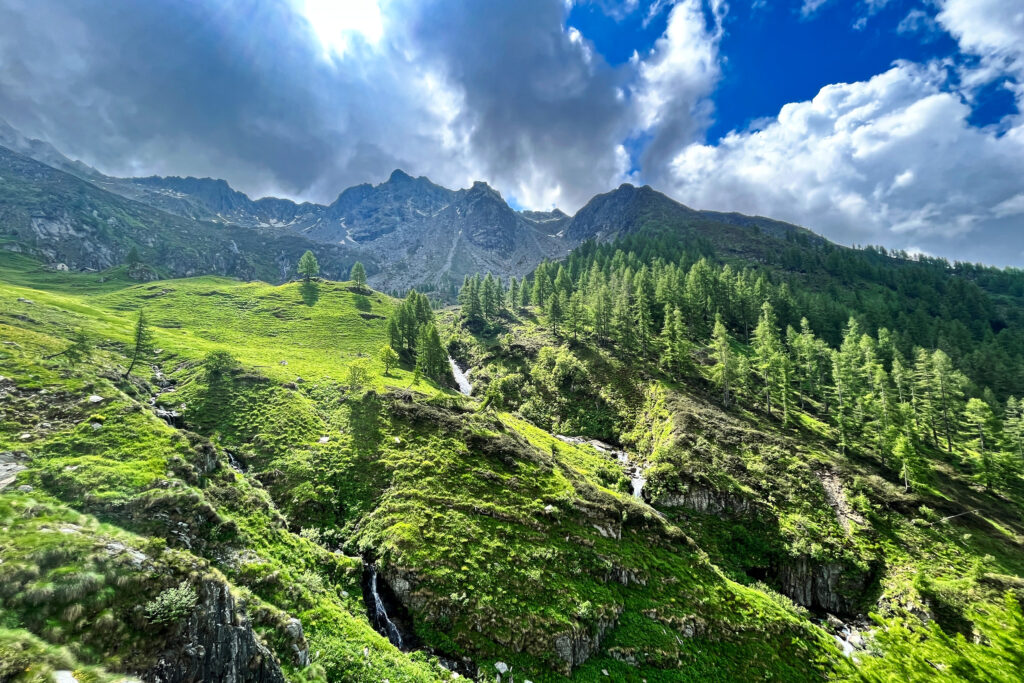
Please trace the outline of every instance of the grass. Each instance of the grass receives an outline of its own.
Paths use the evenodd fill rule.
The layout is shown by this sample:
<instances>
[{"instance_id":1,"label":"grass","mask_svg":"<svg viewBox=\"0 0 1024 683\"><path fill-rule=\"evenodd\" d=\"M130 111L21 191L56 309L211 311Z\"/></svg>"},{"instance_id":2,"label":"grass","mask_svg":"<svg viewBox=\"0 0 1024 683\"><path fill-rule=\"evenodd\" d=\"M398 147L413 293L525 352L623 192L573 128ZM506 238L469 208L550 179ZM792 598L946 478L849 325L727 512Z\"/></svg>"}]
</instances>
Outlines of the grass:
<instances>
[{"instance_id":1,"label":"grass","mask_svg":"<svg viewBox=\"0 0 1024 683\"><path fill-rule=\"evenodd\" d=\"M24 452L26 468L0 498L0 646L35 652L41 666L93 667L99 676L144 666L162 636L139 620L146 604L182 581L208 575L229 585L291 680L447 680L434 653L474 659L489 680L498 661L511 665L518 681L821 680L839 659L833 642L810 614L764 584L763 572L796 562L843 567L847 602L860 610L877 600L907 612L938 604L945 624L960 629L971 607L990 603L1024 571L1020 523L1007 505L977 492L937 452L932 490L945 492L946 502L924 491L904 494L868 454L838 455L829 426L802 412L791 430L756 412L720 410L700 376L678 383L589 344L563 344L530 315L479 339L457 329L450 313L440 314L455 353L474 366L473 381L482 393L495 378L512 376L512 391L491 409L424 380L415 386L407 364L386 375L374 356L386 339L385 321L396 300L329 280L272 285L211 277L134 284L117 272L81 275L43 271L19 256L1 255L11 266L0 283L0 369L0 452ZM421 650L402 654L369 625L361 588L364 561L372 561L406 607ZM620 465L590 447L569 445L552 436L562 431L620 442L647 468L649 504L634 499ZM122 378L136 311L146 310L158 349L128 381ZM825 497L821 469L837 472L845 499L864 520L847 529ZM969 500L982 514L930 526L916 508ZM78 328L87 332L97 346L90 360L74 367L55 357ZM296 668L285 625L291 616L302 620L314 664ZM232 353L239 367L210 377L201 361L218 349ZM723 509L697 510L667 502L698 490L708 492ZM347 368L358 359L371 369L362 387L346 386ZM154 415L150 401L181 413L173 426ZM135 552L148 558L146 572L131 564Z\"/></svg>"}]
</instances>

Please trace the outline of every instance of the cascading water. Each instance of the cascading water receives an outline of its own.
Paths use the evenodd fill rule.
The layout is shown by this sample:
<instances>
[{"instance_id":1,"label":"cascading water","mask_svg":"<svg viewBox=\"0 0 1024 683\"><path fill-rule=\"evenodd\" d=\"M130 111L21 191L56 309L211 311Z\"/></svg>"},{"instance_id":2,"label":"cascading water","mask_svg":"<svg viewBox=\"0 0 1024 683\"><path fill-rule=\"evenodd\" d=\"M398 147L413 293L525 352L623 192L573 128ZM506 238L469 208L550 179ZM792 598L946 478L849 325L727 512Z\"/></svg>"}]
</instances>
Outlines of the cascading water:
<instances>
[{"instance_id":1,"label":"cascading water","mask_svg":"<svg viewBox=\"0 0 1024 683\"><path fill-rule=\"evenodd\" d=\"M368 565L369 577L369 585L374 605L374 614L372 615L376 626L387 636L391 643L400 649L404 647L402 635L396 624L392 621L387 612L387 610L378 590L378 580L376 571L373 565Z\"/></svg>"},{"instance_id":2,"label":"cascading water","mask_svg":"<svg viewBox=\"0 0 1024 683\"><path fill-rule=\"evenodd\" d=\"M583 437L571 437L563 435L554 435L560 440L575 445L589 445L602 454L613 456L626 474L630 479L632 496L643 501L642 492L646 482L643 469L632 461L629 455L626 451L616 449L610 445L600 441Z\"/></svg>"},{"instance_id":3,"label":"cascading water","mask_svg":"<svg viewBox=\"0 0 1024 683\"><path fill-rule=\"evenodd\" d=\"M473 386L468 380L469 369L464 373L459 367L453 358L452 359L449 355L448 360L450 364L452 372L461 393L467 396L471 395Z\"/></svg>"}]
</instances>

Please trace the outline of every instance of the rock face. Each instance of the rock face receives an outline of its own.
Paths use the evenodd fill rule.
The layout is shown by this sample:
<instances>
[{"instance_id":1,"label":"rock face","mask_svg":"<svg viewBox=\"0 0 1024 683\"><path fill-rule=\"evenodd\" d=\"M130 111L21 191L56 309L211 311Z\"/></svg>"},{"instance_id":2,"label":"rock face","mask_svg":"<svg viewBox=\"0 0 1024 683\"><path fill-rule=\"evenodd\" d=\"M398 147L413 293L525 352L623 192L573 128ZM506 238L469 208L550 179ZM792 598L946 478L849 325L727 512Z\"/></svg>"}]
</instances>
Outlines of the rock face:
<instances>
[{"instance_id":1,"label":"rock face","mask_svg":"<svg viewBox=\"0 0 1024 683\"><path fill-rule=\"evenodd\" d=\"M199 603L185 623L179 627L178 634L168 649L159 655L157 663L141 677L144 681L156 683L198 683L202 681L219 681L225 683L284 683L285 679L278 664L268 649L258 641L243 611L238 608L226 584L214 580L204 580L198 589Z\"/></svg>"},{"instance_id":2,"label":"rock face","mask_svg":"<svg viewBox=\"0 0 1024 683\"><path fill-rule=\"evenodd\" d=\"M751 501L741 496L719 491L693 483L684 490L679 492L662 495L654 502L657 507L684 507L701 513L719 515L745 514L751 511L753 507Z\"/></svg>"},{"instance_id":3,"label":"rock face","mask_svg":"<svg viewBox=\"0 0 1024 683\"><path fill-rule=\"evenodd\" d=\"M298 234L276 230L203 222L174 215L102 189L104 183L92 178L87 181L0 146L0 236L7 238L3 247L72 270L101 270L122 264L134 247L143 262L174 276L216 274L278 282L294 274L295 265L305 249L316 249L323 275L340 279L347 276L354 261L367 256L335 245L318 245ZM150 279L151 270L135 267L132 274L139 279Z\"/></svg>"},{"instance_id":4,"label":"rock face","mask_svg":"<svg viewBox=\"0 0 1024 683\"><path fill-rule=\"evenodd\" d=\"M842 615L854 615L858 613L855 596L862 595L868 582L868 578L863 572L856 570L849 570L841 564L836 562L816 563L805 557L799 557L777 567L776 578L781 592L788 596L796 603L809 608Z\"/></svg>"},{"instance_id":5,"label":"rock face","mask_svg":"<svg viewBox=\"0 0 1024 683\"><path fill-rule=\"evenodd\" d=\"M556 636L553 643L555 652L562 663L562 672L568 676L574 668L579 666L597 652L605 633L615 625L617 618L612 619L599 619L592 629L575 628L569 631Z\"/></svg>"}]
</instances>

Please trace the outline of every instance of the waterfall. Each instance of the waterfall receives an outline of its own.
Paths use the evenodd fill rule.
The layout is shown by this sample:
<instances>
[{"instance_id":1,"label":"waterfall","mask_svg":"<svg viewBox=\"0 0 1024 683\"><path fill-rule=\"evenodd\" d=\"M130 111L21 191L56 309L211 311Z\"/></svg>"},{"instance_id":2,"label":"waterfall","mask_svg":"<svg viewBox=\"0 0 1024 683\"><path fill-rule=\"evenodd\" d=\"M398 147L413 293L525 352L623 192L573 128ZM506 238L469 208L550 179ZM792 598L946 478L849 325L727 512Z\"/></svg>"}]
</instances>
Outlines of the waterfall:
<instances>
[{"instance_id":1,"label":"waterfall","mask_svg":"<svg viewBox=\"0 0 1024 683\"><path fill-rule=\"evenodd\" d=\"M383 629L391 643L400 649L403 649L403 640L400 631L393 621L389 618L383 601L378 591L377 578L377 574L374 567L370 564L369 568L370 576L370 588L374 604L374 619L379 627Z\"/></svg>"},{"instance_id":2,"label":"waterfall","mask_svg":"<svg viewBox=\"0 0 1024 683\"><path fill-rule=\"evenodd\" d=\"M468 396L472 393L472 385L467 379L469 371L464 372L459 368L454 359L449 356L448 360L451 366L452 372L461 393Z\"/></svg>"}]
</instances>

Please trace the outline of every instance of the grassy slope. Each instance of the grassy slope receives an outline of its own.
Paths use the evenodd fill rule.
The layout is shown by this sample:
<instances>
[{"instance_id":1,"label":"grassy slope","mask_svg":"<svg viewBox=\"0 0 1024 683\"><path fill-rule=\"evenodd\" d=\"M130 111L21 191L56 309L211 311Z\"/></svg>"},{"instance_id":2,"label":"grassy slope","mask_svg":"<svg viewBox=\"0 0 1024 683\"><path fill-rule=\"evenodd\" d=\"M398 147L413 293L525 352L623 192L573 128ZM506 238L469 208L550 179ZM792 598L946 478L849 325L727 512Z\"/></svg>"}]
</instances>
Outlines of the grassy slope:
<instances>
[{"instance_id":1,"label":"grassy slope","mask_svg":"<svg viewBox=\"0 0 1024 683\"><path fill-rule=\"evenodd\" d=\"M366 394L343 386L348 364L379 349L393 299L329 281L279 286L206 277L132 285L123 276L49 274L19 260L0 290L0 373L16 383L3 405L0 451L26 451L29 457L17 483L35 487L30 493L4 490L5 519L38 515L41 525L71 518L81 528L100 528L143 553L164 575L163 583L140 582L100 604L44 600L45 624L22 594L44 579L21 576L0 598L0 643L13 632L25 643L71 644L80 663L124 669L131 638L84 632L105 610L138 627L137 606L182 576L214 571L236 586L260 631L290 669L280 626L289 614L302 619L317 666L291 675L347 680L433 680L439 674L423 654L402 655L369 627L360 591L361 555L374 558L393 585L410 587L405 597L422 643L452 654L470 654L486 668L499 659L535 681L562 680L566 667L552 643L584 640L609 623L600 651L575 670L573 680L664 680L813 679L821 676L815 662L836 657L829 640L792 603L752 580L746 570L785 558L837 559L853 570L883 566L877 586L894 605L940 604L957 620L967 605L992 598L1000 575L1021 574L1020 526L1003 505L965 487L953 468L933 488L984 506L986 525L971 517L940 527L913 523L914 510L925 502L938 510L940 498L903 496L874 463L840 458L828 447L828 428L803 415L804 432L782 433L762 415L726 416L694 390L651 380L597 349L576 349L600 394L566 391L565 416L549 428L620 437L651 464L649 490L657 496L697 482L754 502L759 517L707 515L666 507L666 518L630 497L618 467L591 449L566 445L513 414L468 414L452 392L422 382L407 393L413 374L403 367L384 377L374 359ZM158 388L148 366L129 384L118 378L135 311L142 306L156 329L157 365L177 386L156 400L183 413L191 434L170 427L144 407ZM513 332L534 351L512 351L489 339L467 342L464 352L491 366L530 369L537 345L551 339L536 320ZM845 531L825 501L816 473L824 465L839 471L850 499L865 496L864 527ZM92 361L75 369L39 357L60 349L78 326L90 332L100 347ZM83 543L76 556L58 561L53 570L71 575L87 571L118 580L101 543ZM32 557L45 534L11 533L6 521L0 545L1 573ZM210 381L196 364L207 352L229 349L243 369ZM228 456L249 465L245 475L227 466ZM98 406L82 401L92 393L105 397Z\"/></svg>"},{"instance_id":2,"label":"grassy slope","mask_svg":"<svg viewBox=\"0 0 1024 683\"><path fill-rule=\"evenodd\" d=\"M1024 527L1019 514L1024 496L1024 482L1015 480L1004 495L992 495L973 485L961 454L924 453L925 482L909 493L891 470L869 452L838 453L834 431L809 413L798 413L793 428L781 429L777 421L760 412L738 409L725 414L711 395L705 369L698 367L685 386L668 382L657 368L622 362L607 351L583 344L572 346L572 353L585 367L586 385L560 387L561 394L577 393L565 409L550 408L551 430L587 434L587 428L609 431L597 436L619 437L625 445L648 460L648 493L674 524L695 539L727 577L753 586L765 571L800 560L841 566L846 589L860 601L858 612L881 606L886 612L911 617L927 613L948 632L971 633L970 609L986 610L1001 602L1003 591L1014 590L1022 597L1020 576L1024 575ZM534 378L518 389L515 403L526 409L538 398L551 403L536 370L540 343L558 344L538 321L528 316L491 335L472 337L456 332L465 354L486 367L474 375L481 391L488 379L512 370ZM687 507L666 507L668 497L695 490L709 491L723 502L724 510L696 511ZM847 508L841 516L826 495L822 481L831 474L840 484ZM647 392L641 408L636 395Z\"/></svg>"}]
</instances>

